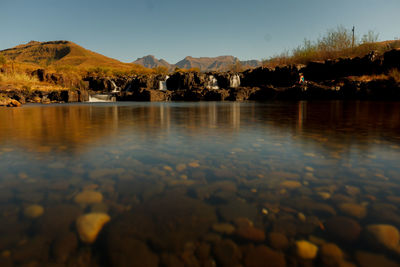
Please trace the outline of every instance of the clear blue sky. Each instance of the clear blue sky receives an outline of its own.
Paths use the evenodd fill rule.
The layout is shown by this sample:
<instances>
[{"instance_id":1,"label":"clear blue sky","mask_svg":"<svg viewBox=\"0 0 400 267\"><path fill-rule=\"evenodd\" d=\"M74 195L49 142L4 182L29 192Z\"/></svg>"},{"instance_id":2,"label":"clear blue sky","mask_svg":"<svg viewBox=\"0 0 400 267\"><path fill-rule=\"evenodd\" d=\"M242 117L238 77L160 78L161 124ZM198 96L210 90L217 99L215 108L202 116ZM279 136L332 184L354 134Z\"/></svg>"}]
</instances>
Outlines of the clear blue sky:
<instances>
[{"instance_id":1,"label":"clear blue sky","mask_svg":"<svg viewBox=\"0 0 400 267\"><path fill-rule=\"evenodd\" d=\"M134 1L122 0L107 1L97 0L0 0L0 50L33 40L41 41L60 40L70 40L88 49L129 63L139 57L150 54L174 63L188 55L196 57L203 56L234 55L242 60L266 58L273 55L301 44L304 38L315 39L331 28L341 24L349 29L354 25L358 34L373 30L379 34L379 40L386 40L400 37L400 0L259 0L212 0L195 1L189 0L138 0Z\"/></svg>"}]
</instances>

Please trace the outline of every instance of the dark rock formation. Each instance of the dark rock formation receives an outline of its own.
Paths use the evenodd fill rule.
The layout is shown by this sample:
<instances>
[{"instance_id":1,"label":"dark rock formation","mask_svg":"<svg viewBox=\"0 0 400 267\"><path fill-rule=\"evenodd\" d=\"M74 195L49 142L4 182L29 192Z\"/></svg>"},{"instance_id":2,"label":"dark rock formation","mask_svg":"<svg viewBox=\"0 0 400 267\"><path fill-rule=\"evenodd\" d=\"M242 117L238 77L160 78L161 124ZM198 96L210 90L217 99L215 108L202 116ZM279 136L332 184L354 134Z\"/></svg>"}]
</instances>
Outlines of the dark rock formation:
<instances>
[{"instance_id":1,"label":"dark rock formation","mask_svg":"<svg viewBox=\"0 0 400 267\"><path fill-rule=\"evenodd\" d=\"M400 70L400 49L395 49L390 51L389 51L384 54L384 60L383 64L386 70L396 68Z\"/></svg>"},{"instance_id":2,"label":"dark rock formation","mask_svg":"<svg viewBox=\"0 0 400 267\"><path fill-rule=\"evenodd\" d=\"M168 90L190 89L197 88L205 87L206 83L206 75L201 73L195 72L175 72L175 73L171 75L167 81L166 80Z\"/></svg>"},{"instance_id":3,"label":"dark rock formation","mask_svg":"<svg viewBox=\"0 0 400 267\"><path fill-rule=\"evenodd\" d=\"M278 67L273 69L262 67L251 70L248 70L243 73L243 77L241 81L241 86L249 87L274 86L280 87L291 86L295 84L299 81L299 68L296 66L288 66L284 67Z\"/></svg>"}]
</instances>

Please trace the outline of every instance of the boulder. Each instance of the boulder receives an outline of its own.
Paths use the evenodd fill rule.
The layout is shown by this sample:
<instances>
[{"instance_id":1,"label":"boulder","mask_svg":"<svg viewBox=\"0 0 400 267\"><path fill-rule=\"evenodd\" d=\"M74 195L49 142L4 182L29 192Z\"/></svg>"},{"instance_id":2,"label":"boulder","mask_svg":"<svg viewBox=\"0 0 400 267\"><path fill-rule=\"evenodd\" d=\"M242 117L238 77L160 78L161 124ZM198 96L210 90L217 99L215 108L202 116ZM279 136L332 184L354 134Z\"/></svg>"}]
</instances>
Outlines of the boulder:
<instances>
[{"instance_id":1,"label":"boulder","mask_svg":"<svg viewBox=\"0 0 400 267\"><path fill-rule=\"evenodd\" d=\"M21 105L21 103L14 99L13 99L9 100L9 101L7 105L7 107L20 107Z\"/></svg>"},{"instance_id":2,"label":"boulder","mask_svg":"<svg viewBox=\"0 0 400 267\"><path fill-rule=\"evenodd\" d=\"M384 59L383 64L386 70L389 70L395 68L400 69L400 49L394 49L390 51L384 53Z\"/></svg>"}]
</instances>

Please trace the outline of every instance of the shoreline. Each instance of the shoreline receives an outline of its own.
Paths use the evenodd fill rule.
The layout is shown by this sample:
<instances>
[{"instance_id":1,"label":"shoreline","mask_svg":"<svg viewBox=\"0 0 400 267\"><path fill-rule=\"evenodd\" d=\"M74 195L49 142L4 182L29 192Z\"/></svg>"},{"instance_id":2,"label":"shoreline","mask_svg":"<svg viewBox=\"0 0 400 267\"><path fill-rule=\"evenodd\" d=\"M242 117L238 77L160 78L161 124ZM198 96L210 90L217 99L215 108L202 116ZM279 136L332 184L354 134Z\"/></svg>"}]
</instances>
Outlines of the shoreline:
<instances>
[{"instance_id":1,"label":"shoreline","mask_svg":"<svg viewBox=\"0 0 400 267\"><path fill-rule=\"evenodd\" d=\"M87 76L78 81L74 81L73 89L51 90L20 90L10 87L6 90L0 90L0 106L18 106L25 103L62 103L85 102L89 101L90 97L98 94L113 97L118 101L242 101L251 100L258 101L283 100L400 100L400 49L394 49L379 56L372 52L361 58L328 60L324 62L311 62L307 65L290 65L281 67L271 68L261 67L240 72L212 72L178 71L168 74L148 74L112 77L102 76ZM47 74L43 68L31 72L32 77L36 77L41 81L58 85L68 82L65 77Z\"/></svg>"}]
</instances>

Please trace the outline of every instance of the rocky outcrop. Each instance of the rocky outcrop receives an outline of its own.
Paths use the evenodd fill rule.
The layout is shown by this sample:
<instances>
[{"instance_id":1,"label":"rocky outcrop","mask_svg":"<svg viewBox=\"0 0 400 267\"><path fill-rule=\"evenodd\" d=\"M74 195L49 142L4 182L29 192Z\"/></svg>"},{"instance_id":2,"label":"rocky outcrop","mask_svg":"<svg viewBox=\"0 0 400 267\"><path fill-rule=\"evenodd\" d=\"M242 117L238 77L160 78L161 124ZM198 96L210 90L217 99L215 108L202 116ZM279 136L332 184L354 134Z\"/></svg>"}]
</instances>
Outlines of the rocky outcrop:
<instances>
[{"instance_id":1,"label":"rocky outcrop","mask_svg":"<svg viewBox=\"0 0 400 267\"><path fill-rule=\"evenodd\" d=\"M85 102L89 100L89 94L87 90L61 90L47 91L35 90L31 91L11 90L1 92L2 95L5 101L0 101L0 106L3 105L8 106L6 105L14 106L11 101L16 104L17 102L21 104L30 103L41 103L45 104L54 103L64 103L81 102Z\"/></svg>"},{"instance_id":2,"label":"rocky outcrop","mask_svg":"<svg viewBox=\"0 0 400 267\"><path fill-rule=\"evenodd\" d=\"M194 72L174 72L176 73L172 74L166 82L168 90L174 90L187 89L192 90L190 89L205 87L206 83L206 75L202 73Z\"/></svg>"},{"instance_id":3,"label":"rocky outcrop","mask_svg":"<svg viewBox=\"0 0 400 267\"><path fill-rule=\"evenodd\" d=\"M274 69L262 67L250 70L245 71L242 76L241 85L247 87L254 87L269 86L284 87L291 86L295 84L299 81L299 75L300 71L298 66L287 66L283 67L278 67Z\"/></svg>"},{"instance_id":4,"label":"rocky outcrop","mask_svg":"<svg viewBox=\"0 0 400 267\"><path fill-rule=\"evenodd\" d=\"M379 57L374 51L363 57L329 60L322 62L311 62L307 66L297 65L272 68L261 67L245 71L241 73L225 72L210 72L204 73L193 71L188 72L178 71L169 76L152 74L118 78L102 77L89 77L85 78L91 90L105 93L114 92L118 100L141 101L221 101L225 100L234 101L244 101L248 100L263 101L272 100L343 99L391 100L400 98L400 84L393 79L377 79L370 81L357 80L348 76L359 76L385 73L394 68L400 68L400 50L392 50ZM305 77L305 83L299 84L302 73ZM120 93L115 92L116 88L121 89ZM77 97L71 96L75 102ZM39 71L38 76L43 75Z\"/></svg>"},{"instance_id":5,"label":"rocky outcrop","mask_svg":"<svg viewBox=\"0 0 400 267\"><path fill-rule=\"evenodd\" d=\"M390 51L389 51L384 54L384 58L383 65L386 70L390 70L391 69L396 68L400 70L400 49L395 49Z\"/></svg>"},{"instance_id":6,"label":"rocky outcrop","mask_svg":"<svg viewBox=\"0 0 400 267\"><path fill-rule=\"evenodd\" d=\"M77 78L73 78L64 76L63 74L57 73L50 73L48 72L44 69L38 69L32 72L31 71L31 76L36 77L39 81L57 85L65 87L74 88L83 90L87 90L90 84L86 82Z\"/></svg>"},{"instance_id":7,"label":"rocky outcrop","mask_svg":"<svg viewBox=\"0 0 400 267\"><path fill-rule=\"evenodd\" d=\"M120 77L114 78L110 77L106 77L88 76L83 79L83 81L87 83L87 89L88 89L95 92L111 92L116 90L119 91L126 86L129 82L130 81L128 77Z\"/></svg>"},{"instance_id":8,"label":"rocky outcrop","mask_svg":"<svg viewBox=\"0 0 400 267\"><path fill-rule=\"evenodd\" d=\"M306 67L301 70L304 74L306 80L317 81L330 80L334 80L345 77L352 76L360 76L365 75L378 74L383 72L382 64L382 60L376 57L376 53L372 52L371 53L361 58L357 57L351 59L349 58L333 60L328 60L324 62L310 62Z\"/></svg>"}]
</instances>

